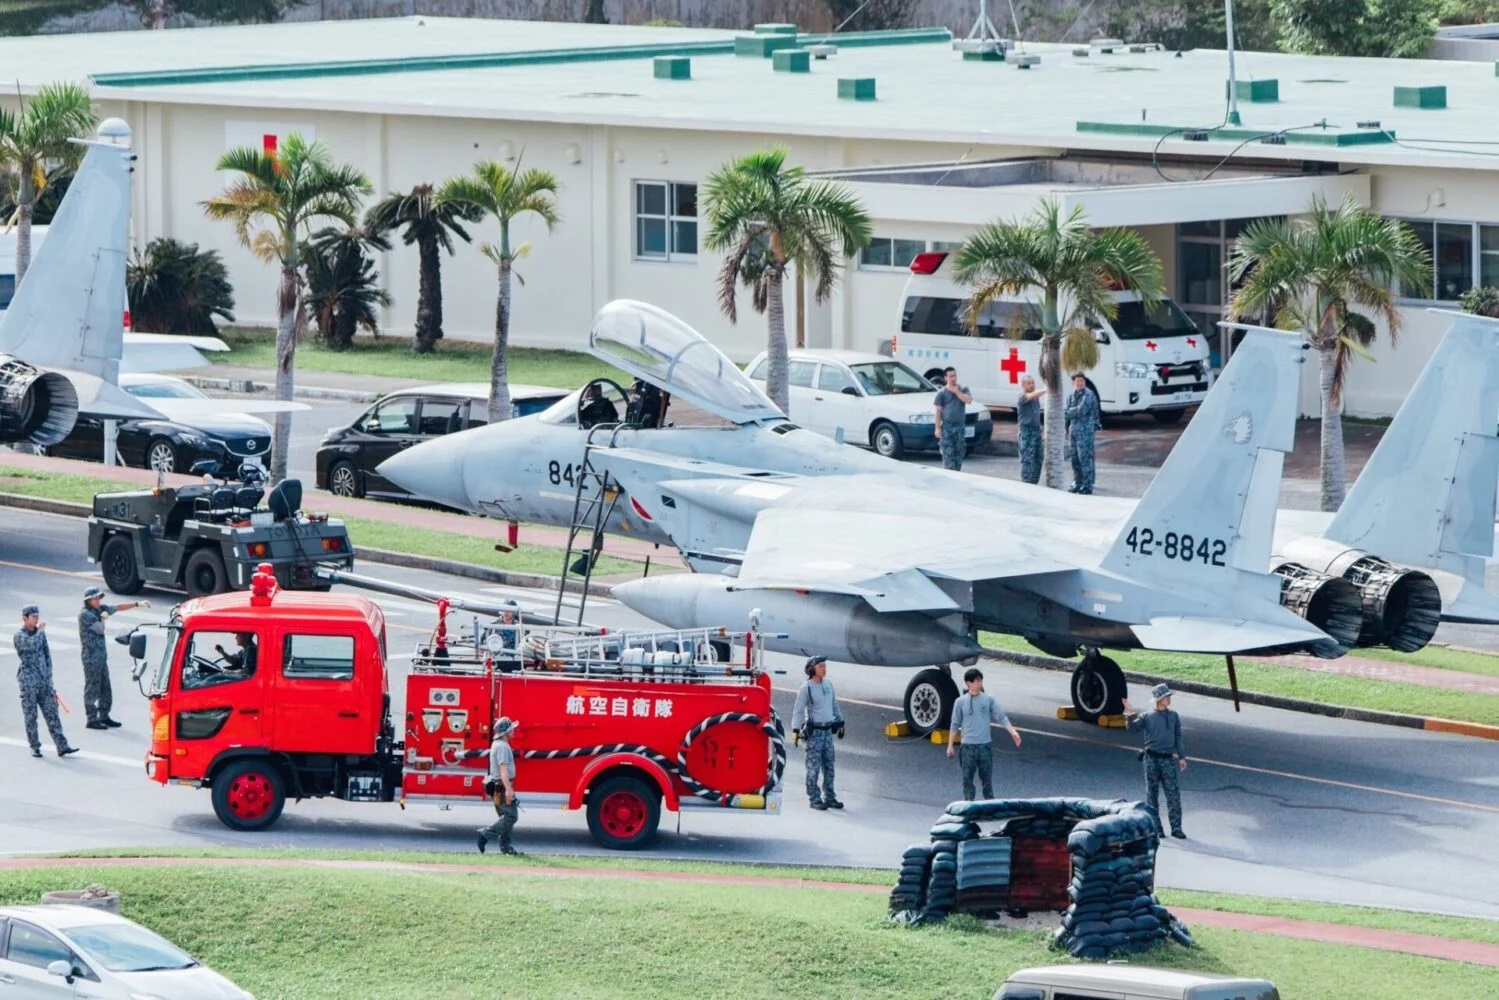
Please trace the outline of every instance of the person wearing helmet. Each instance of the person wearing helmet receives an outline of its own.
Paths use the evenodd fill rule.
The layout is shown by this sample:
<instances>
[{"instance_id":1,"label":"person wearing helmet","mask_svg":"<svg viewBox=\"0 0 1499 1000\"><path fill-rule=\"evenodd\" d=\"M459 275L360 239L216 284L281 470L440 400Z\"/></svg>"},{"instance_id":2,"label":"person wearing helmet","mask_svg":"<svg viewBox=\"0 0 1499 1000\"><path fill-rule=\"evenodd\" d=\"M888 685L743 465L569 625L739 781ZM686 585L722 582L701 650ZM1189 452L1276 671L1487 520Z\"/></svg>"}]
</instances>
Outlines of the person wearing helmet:
<instances>
[{"instance_id":1,"label":"person wearing helmet","mask_svg":"<svg viewBox=\"0 0 1499 1000\"><path fill-rule=\"evenodd\" d=\"M520 853L512 846L511 835L518 818L518 801L515 794L515 755L509 741L518 728L519 722L503 716L495 724L491 746L487 749L470 749L461 754L459 760L488 758L488 768L485 789L489 793L498 816L497 822L478 830L477 845L480 853L485 853L490 838L498 840L502 854L516 855Z\"/></svg>"},{"instance_id":2,"label":"person wearing helmet","mask_svg":"<svg viewBox=\"0 0 1499 1000\"><path fill-rule=\"evenodd\" d=\"M85 678L84 703L88 720L85 728L93 730L117 728L123 725L111 717L112 703L112 691L108 671L108 653L106 641L106 622L113 614L139 607L150 607L149 601L126 602L116 606L103 603L106 593L105 589L96 586L88 588L83 596L83 605L78 617L82 664Z\"/></svg>"},{"instance_id":3,"label":"person wearing helmet","mask_svg":"<svg viewBox=\"0 0 1499 1000\"><path fill-rule=\"evenodd\" d=\"M807 678L798 692L792 716L792 727L807 745L806 788L811 808L815 810L842 809L845 805L837 799L834 788L835 772L835 751L833 737L844 738L845 725L832 683L826 679L826 656L807 659L804 669Z\"/></svg>"}]
</instances>

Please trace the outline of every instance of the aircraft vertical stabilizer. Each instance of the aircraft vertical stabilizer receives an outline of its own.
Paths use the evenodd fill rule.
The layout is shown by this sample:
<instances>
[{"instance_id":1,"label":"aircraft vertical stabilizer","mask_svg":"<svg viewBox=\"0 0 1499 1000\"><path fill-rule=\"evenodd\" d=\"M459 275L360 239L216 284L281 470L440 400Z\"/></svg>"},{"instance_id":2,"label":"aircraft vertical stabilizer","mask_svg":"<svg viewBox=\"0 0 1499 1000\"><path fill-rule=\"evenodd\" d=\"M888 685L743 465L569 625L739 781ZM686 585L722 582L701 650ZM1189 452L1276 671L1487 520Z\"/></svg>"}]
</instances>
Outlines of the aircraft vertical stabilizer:
<instances>
[{"instance_id":1,"label":"aircraft vertical stabilizer","mask_svg":"<svg viewBox=\"0 0 1499 1000\"><path fill-rule=\"evenodd\" d=\"M1305 351L1301 336L1252 326L1101 563L1101 568L1144 583L1224 602L1225 611L1253 598L1278 603L1279 581L1264 572L1270 557L1283 456L1293 448L1297 389Z\"/></svg>"}]
</instances>

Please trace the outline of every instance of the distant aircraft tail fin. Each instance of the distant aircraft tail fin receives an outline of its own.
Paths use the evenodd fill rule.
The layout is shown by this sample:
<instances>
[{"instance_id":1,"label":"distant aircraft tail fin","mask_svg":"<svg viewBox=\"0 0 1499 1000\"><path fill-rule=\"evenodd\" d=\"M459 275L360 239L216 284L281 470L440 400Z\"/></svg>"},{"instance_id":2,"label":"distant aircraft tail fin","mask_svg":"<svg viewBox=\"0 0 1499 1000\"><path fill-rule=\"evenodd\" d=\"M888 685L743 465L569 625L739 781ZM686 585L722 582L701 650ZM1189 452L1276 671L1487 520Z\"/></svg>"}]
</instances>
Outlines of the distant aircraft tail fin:
<instances>
[{"instance_id":1,"label":"distant aircraft tail fin","mask_svg":"<svg viewBox=\"0 0 1499 1000\"><path fill-rule=\"evenodd\" d=\"M1301 336L1252 326L1140 501L1100 566L1136 581L1225 601L1226 611L1243 596L1278 602L1279 581L1267 574L1284 455L1293 448L1297 390L1305 352Z\"/></svg>"},{"instance_id":2,"label":"distant aircraft tail fin","mask_svg":"<svg viewBox=\"0 0 1499 1000\"><path fill-rule=\"evenodd\" d=\"M1326 537L1392 561L1452 571L1482 585L1485 558L1493 555L1497 485L1499 481L1499 320L1451 312L1452 323L1325 532Z\"/></svg>"},{"instance_id":3,"label":"distant aircraft tail fin","mask_svg":"<svg viewBox=\"0 0 1499 1000\"><path fill-rule=\"evenodd\" d=\"M124 314L126 307L125 273L131 205L130 183L132 155L129 146L129 130L115 119L101 127L101 136L119 139L122 143L77 140L89 149L9 306L0 319L0 355L13 355L35 366L96 377L109 385L117 382L122 351Z\"/></svg>"}]
</instances>

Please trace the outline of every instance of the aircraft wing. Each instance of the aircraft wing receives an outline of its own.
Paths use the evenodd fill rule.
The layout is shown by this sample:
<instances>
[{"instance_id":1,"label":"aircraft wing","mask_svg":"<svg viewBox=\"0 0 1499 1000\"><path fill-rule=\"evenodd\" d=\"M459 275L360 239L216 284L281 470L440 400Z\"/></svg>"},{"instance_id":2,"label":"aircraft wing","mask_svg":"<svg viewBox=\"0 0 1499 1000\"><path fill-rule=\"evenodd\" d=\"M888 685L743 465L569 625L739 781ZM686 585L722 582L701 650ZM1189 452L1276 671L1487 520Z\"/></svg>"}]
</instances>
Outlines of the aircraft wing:
<instances>
[{"instance_id":1,"label":"aircraft wing","mask_svg":"<svg viewBox=\"0 0 1499 1000\"><path fill-rule=\"evenodd\" d=\"M230 350L225 342L215 337L126 333L124 338L120 369L121 373L155 373L202 367L210 364L201 351L221 352Z\"/></svg>"},{"instance_id":2,"label":"aircraft wing","mask_svg":"<svg viewBox=\"0 0 1499 1000\"><path fill-rule=\"evenodd\" d=\"M180 422L190 422L194 419L222 414L226 412L256 414L305 411L312 408L306 403L268 399L239 399L160 397L148 397L137 402L147 403L159 417Z\"/></svg>"}]
</instances>

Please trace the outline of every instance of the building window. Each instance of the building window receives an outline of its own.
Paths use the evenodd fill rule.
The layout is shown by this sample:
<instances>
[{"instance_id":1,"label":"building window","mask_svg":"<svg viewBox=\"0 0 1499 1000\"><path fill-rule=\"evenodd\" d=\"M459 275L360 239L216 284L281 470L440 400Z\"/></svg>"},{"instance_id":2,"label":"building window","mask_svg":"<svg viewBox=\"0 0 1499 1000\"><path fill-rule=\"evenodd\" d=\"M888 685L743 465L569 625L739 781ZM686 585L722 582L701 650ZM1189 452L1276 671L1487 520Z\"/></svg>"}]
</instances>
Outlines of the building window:
<instances>
[{"instance_id":1,"label":"building window","mask_svg":"<svg viewBox=\"0 0 1499 1000\"><path fill-rule=\"evenodd\" d=\"M635 254L636 259L661 260L696 257L698 242L697 184L638 180L635 184Z\"/></svg>"},{"instance_id":2,"label":"building window","mask_svg":"<svg viewBox=\"0 0 1499 1000\"><path fill-rule=\"evenodd\" d=\"M912 261L920 253L934 251L955 251L963 244L944 241L927 241L876 236L860 253L858 265L861 270L908 270Z\"/></svg>"},{"instance_id":3,"label":"building window","mask_svg":"<svg viewBox=\"0 0 1499 1000\"><path fill-rule=\"evenodd\" d=\"M1427 220L1399 220L1410 227L1432 258L1432 271L1428 278L1430 285L1429 291L1402 284L1399 293L1401 298L1422 301L1455 302L1465 292L1477 286L1499 286L1499 226L1464 222L1435 222Z\"/></svg>"},{"instance_id":4,"label":"building window","mask_svg":"<svg viewBox=\"0 0 1499 1000\"><path fill-rule=\"evenodd\" d=\"M1229 352L1221 340L1218 324L1225 316L1228 301L1234 289L1229 287L1227 270L1236 240L1255 219L1229 219L1231 220L1185 223L1177 225L1177 270L1176 301L1209 343L1212 365L1219 367L1226 363Z\"/></svg>"}]
</instances>

